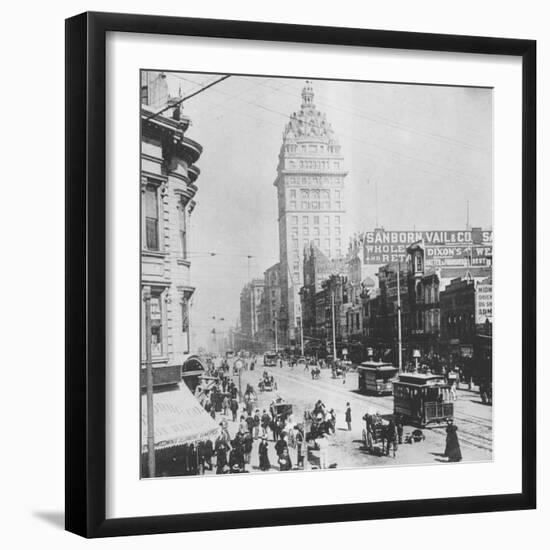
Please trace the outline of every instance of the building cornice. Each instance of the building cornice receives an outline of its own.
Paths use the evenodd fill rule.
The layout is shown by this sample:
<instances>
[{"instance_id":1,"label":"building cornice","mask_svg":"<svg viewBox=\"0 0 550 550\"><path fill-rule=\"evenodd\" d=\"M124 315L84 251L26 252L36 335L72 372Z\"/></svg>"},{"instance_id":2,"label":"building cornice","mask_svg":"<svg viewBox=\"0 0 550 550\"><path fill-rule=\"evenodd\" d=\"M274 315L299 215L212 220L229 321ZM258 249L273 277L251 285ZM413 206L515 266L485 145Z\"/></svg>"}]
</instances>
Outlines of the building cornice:
<instances>
[{"instance_id":1,"label":"building cornice","mask_svg":"<svg viewBox=\"0 0 550 550\"><path fill-rule=\"evenodd\" d=\"M346 170L326 170L304 169L297 168L295 169L278 169L278 175L283 176L287 175L294 176L298 175L303 176L335 176L346 177L350 173Z\"/></svg>"},{"instance_id":2,"label":"building cornice","mask_svg":"<svg viewBox=\"0 0 550 550\"><path fill-rule=\"evenodd\" d=\"M196 289L196 288L191 286L185 285L178 285L175 289L179 292L183 292L186 298L190 298L194 293Z\"/></svg>"},{"instance_id":3,"label":"building cornice","mask_svg":"<svg viewBox=\"0 0 550 550\"><path fill-rule=\"evenodd\" d=\"M142 256L151 257L162 259L166 257L168 253L163 251L153 251L145 249L141 249L141 254Z\"/></svg>"},{"instance_id":4,"label":"building cornice","mask_svg":"<svg viewBox=\"0 0 550 550\"><path fill-rule=\"evenodd\" d=\"M141 117L144 124L148 124L154 126L158 126L166 128L176 132L183 132L190 126L190 118L181 115L179 120L164 116L161 114L151 117L155 112L145 105L141 105Z\"/></svg>"},{"instance_id":5,"label":"building cornice","mask_svg":"<svg viewBox=\"0 0 550 550\"><path fill-rule=\"evenodd\" d=\"M175 194L188 200L186 202L191 202L196 193L198 189L197 187L190 183L187 183L186 189L180 188L175 188L174 191ZM190 213L194 207L194 204L193 207L189 213Z\"/></svg>"},{"instance_id":6,"label":"building cornice","mask_svg":"<svg viewBox=\"0 0 550 550\"><path fill-rule=\"evenodd\" d=\"M156 280L148 279L142 279L141 282L141 286L162 287L167 288L171 286L171 282L169 281Z\"/></svg>"},{"instance_id":7,"label":"building cornice","mask_svg":"<svg viewBox=\"0 0 550 550\"><path fill-rule=\"evenodd\" d=\"M347 210L341 209L343 210L337 210L333 209L329 210L324 210L318 209L320 210L304 209L305 210L297 209L290 209L286 208L283 215L300 214L311 214L315 215L320 214L345 214ZM328 237L325 235L321 235L321 237Z\"/></svg>"},{"instance_id":8,"label":"building cornice","mask_svg":"<svg viewBox=\"0 0 550 550\"><path fill-rule=\"evenodd\" d=\"M164 174L159 174L145 170L141 170L141 177L143 178L147 178L156 180L160 183L166 183L168 180L168 176Z\"/></svg>"},{"instance_id":9,"label":"building cornice","mask_svg":"<svg viewBox=\"0 0 550 550\"><path fill-rule=\"evenodd\" d=\"M186 185L190 184L190 180L188 176L179 173L175 171L172 171L168 173L168 177L178 180L183 181Z\"/></svg>"},{"instance_id":10,"label":"building cornice","mask_svg":"<svg viewBox=\"0 0 550 550\"><path fill-rule=\"evenodd\" d=\"M192 165L188 167L189 178L191 182L192 182L196 181L200 174L200 170L197 166L193 165Z\"/></svg>"},{"instance_id":11,"label":"building cornice","mask_svg":"<svg viewBox=\"0 0 550 550\"><path fill-rule=\"evenodd\" d=\"M157 164L162 165L163 161L162 157L155 156L148 153L141 152L141 156L142 160L147 160L153 163Z\"/></svg>"}]
</instances>

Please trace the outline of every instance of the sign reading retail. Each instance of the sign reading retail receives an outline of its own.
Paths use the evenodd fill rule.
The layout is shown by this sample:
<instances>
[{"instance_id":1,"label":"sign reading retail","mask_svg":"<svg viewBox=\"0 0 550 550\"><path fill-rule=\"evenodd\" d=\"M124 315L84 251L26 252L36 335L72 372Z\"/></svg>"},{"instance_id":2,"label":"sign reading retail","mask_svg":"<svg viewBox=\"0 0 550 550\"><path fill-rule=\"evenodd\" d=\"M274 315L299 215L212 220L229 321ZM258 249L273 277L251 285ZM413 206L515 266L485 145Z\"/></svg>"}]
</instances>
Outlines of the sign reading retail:
<instances>
[{"instance_id":1,"label":"sign reading retail","mask_svg":"<svg viewBox=\"0 0 550 550\"><path fill-rule=\"evenodd\" d=\"M476 324L482 324L488 321L492 322L492 283L480 283L476 286L475 301L475 320Z\"/></svg>"}]
</instances>

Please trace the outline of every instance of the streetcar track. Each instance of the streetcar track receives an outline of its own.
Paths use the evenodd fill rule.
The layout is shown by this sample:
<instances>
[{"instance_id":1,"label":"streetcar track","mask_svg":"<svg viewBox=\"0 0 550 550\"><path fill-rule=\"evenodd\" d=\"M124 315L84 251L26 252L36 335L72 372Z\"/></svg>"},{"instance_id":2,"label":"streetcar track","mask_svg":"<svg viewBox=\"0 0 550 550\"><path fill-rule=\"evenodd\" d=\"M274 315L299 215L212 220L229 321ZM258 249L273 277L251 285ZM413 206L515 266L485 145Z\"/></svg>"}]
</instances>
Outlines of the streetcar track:
<instances>
[{"instance_id":1,"label":"streetcar track","mask_svg":"<svg viewBox=\"0 0 550 550\"><path fill-rule=\"evenodd\" d=\"M319 390L324 393L336 393L347 396L345 398L357 399L368 404L381 411L389 413L393 413L393 407L382 401L378 401L374 402L367 396L355 393L350 394L349 387L345 389L323 379L319 380L311 381L302 377L295 373L286 371L277 371L277 374L289 381L295 382L311 388L313 381L315 386L320 386ZM458 435L460 442L468 446L493 453L492 438L476 433L472 432L461 427ZM458 424L463 422L476 425L483 429L492 430L492 426L487 423L487 419L463 413L455 416ZM446 436L445 429L440 427L430 427L431 431ZM469 418L475 419L478 418L478 422Z\"/></svg>"},{"instance_id":2,"label":"streetcar track","mask_svg":"<svg viewBox=\"0 0 550 550\"><path fill-rule=\"evenodd\" d=\"M476 425L485 429L492 431L492 425L488 423L477 422L477 421L468 419L460 416L455 413L454 417L457 421L464 422Z\"/></svg>"},{"instance_id":3,"label":"streetcar track","mask_svg":"<svg viewBox=\"0 0 550 550\"><path fill-rule=\"evenodd\" d=\"M460 442L468 446L484 450L492 453L492 446L488 446L469 438L464 436L465 432L463 430L457 434ZM446 435L445 431L441 428L432 428L433 431L442 435ZM473 438L475 438L479 436L470 432L466 432Z\"/></svg>"}]
</instances>

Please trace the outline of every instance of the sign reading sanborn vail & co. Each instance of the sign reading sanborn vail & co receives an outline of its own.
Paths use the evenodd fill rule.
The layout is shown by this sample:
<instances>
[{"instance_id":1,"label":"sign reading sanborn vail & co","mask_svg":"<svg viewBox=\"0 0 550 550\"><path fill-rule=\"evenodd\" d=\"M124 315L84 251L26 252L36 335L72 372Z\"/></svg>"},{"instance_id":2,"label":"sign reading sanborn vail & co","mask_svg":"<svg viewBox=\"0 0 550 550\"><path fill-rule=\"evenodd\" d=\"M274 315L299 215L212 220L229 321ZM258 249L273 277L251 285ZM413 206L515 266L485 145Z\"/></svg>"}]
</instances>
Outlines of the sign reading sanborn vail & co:
<instances>
[{"instance_id":1,"label":"sign reading sanborn vail & co","mask_svg":"<svg viewBox=\"0 0 550 550\"><path fill-rule=\"evenodd\" d=\"M364 261L368 264L380 264L400 262L405 262L407 258L407 249L411 244L421 241L424 247L426 265L437 266L483 266L488 265L492 256L492 232L475 228L471 230L431 231L391 231L377 230L364 233Z\"/></svg>"}]
</instances>

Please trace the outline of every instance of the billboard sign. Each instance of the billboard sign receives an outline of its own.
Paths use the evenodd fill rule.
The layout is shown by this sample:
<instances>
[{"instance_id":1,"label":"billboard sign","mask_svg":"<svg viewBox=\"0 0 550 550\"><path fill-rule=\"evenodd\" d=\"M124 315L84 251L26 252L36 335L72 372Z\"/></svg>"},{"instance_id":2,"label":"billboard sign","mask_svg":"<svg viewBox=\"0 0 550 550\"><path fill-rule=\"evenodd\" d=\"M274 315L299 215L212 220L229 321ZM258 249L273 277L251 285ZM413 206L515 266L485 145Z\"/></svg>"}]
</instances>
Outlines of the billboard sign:
<instances>
[{"instance_id":1,"label":"billboard sign","mask_svg":"<svg viewBox=\"0 0 550 550\"><path fill-rule=\"evenodd\" d=\"M488 321L492 322L492 283L479 283L476 285L475 302L475 324L483 324Z\"/></svg>"},{"instance_id":2,"label":"billboard sign","mask_svg":"<svg viewBox=\"0 0 550 550\"><path fill-rule=\"evenodd\" d=\"M425 246L425 262L426 266L436 267L441 266L458 266L462 267L473 266L489 266L492 256L492 246L477 246L473 245L458 245L450 246L446 245L440 246Z\"/></svg>"},{"instance_id":3,"label":"billboard sign","mask_svg":"<svg viewBox=\"0 0 550 550\"><path fill-rule=\"evenodd\" d=\"M365 264L378 265L389 263L405 262L407 258L407 248L414 243L421 242L425 248L427 265L441 266L450 265L489 265L489 258L492 254L492 232L475 228L471 230L393 231L378 230L366 232L363 240L364 254L364 260Z\"/></svg>"}]
</instances>

